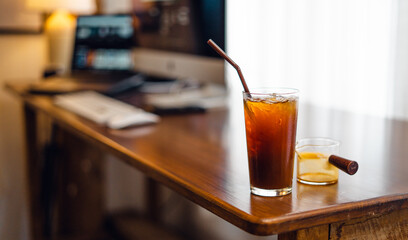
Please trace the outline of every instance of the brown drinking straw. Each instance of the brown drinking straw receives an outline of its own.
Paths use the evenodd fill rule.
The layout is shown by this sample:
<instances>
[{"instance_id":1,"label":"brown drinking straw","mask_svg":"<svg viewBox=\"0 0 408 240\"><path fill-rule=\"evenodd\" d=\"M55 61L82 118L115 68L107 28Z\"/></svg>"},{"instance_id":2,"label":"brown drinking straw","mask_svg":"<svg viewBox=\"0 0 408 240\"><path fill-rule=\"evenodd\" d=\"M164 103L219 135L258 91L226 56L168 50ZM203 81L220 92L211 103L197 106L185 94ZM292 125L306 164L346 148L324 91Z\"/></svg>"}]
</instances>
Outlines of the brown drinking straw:
<instances>
[{"instance_id":1,"label":"brown drinking straw","mask_svg":"<svg viewBox=\"0 0 408 240\"><path fill-rule=\"evenodd\" d=\"M249 94L249 90L240 68L222 49L211 39L210 38L207 42L207 44L208 44L221 56L235 68L240 78L245 92Z\"/></svg>"}]
</instances>

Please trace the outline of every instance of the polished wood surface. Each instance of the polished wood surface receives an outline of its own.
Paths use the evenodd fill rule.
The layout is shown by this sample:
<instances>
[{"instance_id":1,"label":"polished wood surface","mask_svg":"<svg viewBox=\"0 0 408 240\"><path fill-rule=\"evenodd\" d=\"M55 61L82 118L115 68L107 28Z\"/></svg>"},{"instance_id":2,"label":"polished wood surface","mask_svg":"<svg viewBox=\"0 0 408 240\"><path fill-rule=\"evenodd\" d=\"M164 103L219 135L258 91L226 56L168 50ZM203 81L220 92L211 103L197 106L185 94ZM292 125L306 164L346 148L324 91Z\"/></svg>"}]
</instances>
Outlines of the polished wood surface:
<instances>
[{"instance_id":1,"label":"polished wood surface","mask_svg":"<svg viewBox=\"0 0 408 240\"><path fill-rule=\"evenodd\" d=\"M261 197L250 194L242 104L240 97L231 97L230 109L223 111L216 111L203 114L180 115L163 117L160 124L133 128L125 130L113 130L100 126L54 106L49 98L22 94L25 89L15 86L8 86L22 97L28 107L44 113L52 117L59 126L77 135L118 156L127 163L228 221L253 234L264 235L281 233L333 223L364 217L382 215L408 207L408 146L408 122L361 115L323 108L301 105L298 123L298 139L305 137L329 137L341 141L340 156L358 161L360 169L353 177L341 172L338 184L326 186L310 186L294 182L292 194L282 197Z\"/></svg>"}]
</instances>

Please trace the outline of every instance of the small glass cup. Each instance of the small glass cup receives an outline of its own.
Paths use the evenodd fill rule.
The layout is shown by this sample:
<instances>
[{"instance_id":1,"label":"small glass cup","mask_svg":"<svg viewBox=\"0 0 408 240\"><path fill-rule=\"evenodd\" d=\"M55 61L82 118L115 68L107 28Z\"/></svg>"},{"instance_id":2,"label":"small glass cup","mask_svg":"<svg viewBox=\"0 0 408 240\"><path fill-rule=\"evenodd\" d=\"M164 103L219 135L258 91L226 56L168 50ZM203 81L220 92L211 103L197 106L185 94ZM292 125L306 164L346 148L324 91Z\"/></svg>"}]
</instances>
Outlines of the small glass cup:
<instances>
[{"instance_id":1,"label":"small glass cup","mask_svg":"<svg viewBox=\"0 0 408 240\"><path fill-rule=\"evenodd\" d=\"M251 93L244 92L243 95L246 133L251 193L256 195L265 196L281 196L291 193L292 189L293 170L295 154L297 120L298 108L298 89L280 88L266 89L252 89Z\"/></svg>"},{"instance_id":2,"label":"small glass cup","mask_svg":"<svg viewBox=\"0 0 408 240\"><path fill-rule=\"evenodd\" d=\"M337 155L339 151L339 147L340 143L336 140L325 138L306 138L298 141L296 145L297 165L297 181L301 183L313 185L327 185L336 183L338 180L338 168L329 163L328 159L330 155Z\"/></svg>"}]
</instances>

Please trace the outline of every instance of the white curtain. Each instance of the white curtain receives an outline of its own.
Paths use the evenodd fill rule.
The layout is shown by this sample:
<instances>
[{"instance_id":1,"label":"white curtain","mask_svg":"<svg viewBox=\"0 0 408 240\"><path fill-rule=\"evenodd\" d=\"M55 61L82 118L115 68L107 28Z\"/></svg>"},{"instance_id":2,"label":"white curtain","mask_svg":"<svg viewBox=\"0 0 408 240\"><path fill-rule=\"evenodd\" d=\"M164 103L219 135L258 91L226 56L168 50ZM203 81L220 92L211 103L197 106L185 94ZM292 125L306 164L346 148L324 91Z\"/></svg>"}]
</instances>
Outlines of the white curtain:
<instances>
[{"instance_id":1,"label":"white curtain","mask_svg":"<svg viewBox=\"0 0 408 240\"><path fill-rule=\"evenodd\" d=\"M351 111L389 117L408 118L407 99L408 66L408 15L408 1L398 0L258 0L251 1L240 0L229 0L227 4L227 52L240 66L250 88L261 86L283 86L299 88L301 92L301 101ZM234 69L228 66L227 77L232 91L240 91L242 87Z\"/></svg>"}]
</instances>

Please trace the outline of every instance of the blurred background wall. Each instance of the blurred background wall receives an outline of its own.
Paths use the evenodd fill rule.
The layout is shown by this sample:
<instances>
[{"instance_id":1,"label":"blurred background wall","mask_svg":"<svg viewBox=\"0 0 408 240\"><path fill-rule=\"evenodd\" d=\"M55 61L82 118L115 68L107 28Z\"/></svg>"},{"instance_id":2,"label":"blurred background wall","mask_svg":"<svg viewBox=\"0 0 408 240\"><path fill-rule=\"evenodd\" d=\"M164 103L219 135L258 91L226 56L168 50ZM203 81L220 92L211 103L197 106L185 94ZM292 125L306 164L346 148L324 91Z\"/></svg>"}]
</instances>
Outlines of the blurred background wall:
<instances>
[{"instance_id":1,"label":"blurred background wall","mask_svg":"<svg viewBox=\"0 0 408 240\"><path fill-rule=\"evenodd\" d=\"M22 107L20 103L3 88L6 81L19 82L29 82L39 79L46 64L47 58L46 42L44 36L40 35L0 35L0 139L0 239L27 239L27 216L26 181L24 169L25 165L24 141L23 134ZM0 9L0 16L1 12L5 9Z\"/></svg>"}]
</instances>

